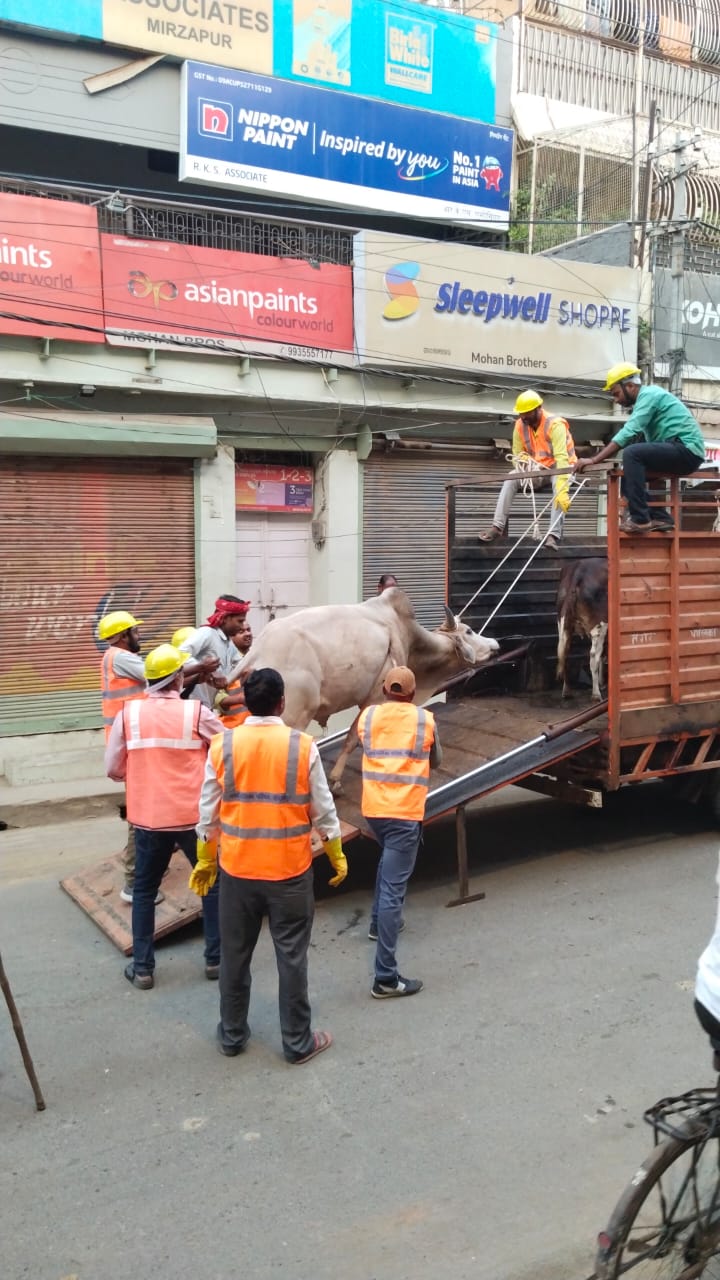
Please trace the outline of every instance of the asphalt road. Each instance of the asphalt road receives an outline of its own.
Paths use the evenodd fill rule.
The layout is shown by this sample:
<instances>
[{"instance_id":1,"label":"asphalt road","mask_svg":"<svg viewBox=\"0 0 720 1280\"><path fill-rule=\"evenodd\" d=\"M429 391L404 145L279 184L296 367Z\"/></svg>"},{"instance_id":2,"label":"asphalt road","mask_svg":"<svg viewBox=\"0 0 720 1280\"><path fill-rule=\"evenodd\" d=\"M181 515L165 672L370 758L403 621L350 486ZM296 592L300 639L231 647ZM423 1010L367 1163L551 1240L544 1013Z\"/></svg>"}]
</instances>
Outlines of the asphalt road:
<instances>
[{"instance_id":1,"label":"asphalt road","mask_svg":"<svg viewBox=\"0 0 720 1280\"><path fill-rule=\"evenodd\" d=\"M400 954L403 973L422 977L427 988L413 999L381 1003L369 999L373 948L366 938L372 861L370 846L354 853L351 884L338 893L321 889L310 961L315 1025L334 1031L334 1048L303 1067L289 1068L280 1056L274 961L264 933L256 957L249 1051L227 1060L214 1047L218 989L203 978L200 938L192 928L160 947L156 990L138 993L122 978L123 958L56 885L62 874L114 850L116 819L0 834L0 946L48 1105L37 1115L5 1009L0 1006L0 1271L4 1280L119 1280L149 1276L169 1280L581 1280L592 1272L595 1235L652 1141L641 1111L657 1097L710 1081L710 1058L691 1009L695 962L714 924L717 835L704 816L647 787L622 794L607 813L577 812L511 788L477 810L471 826L472 889L486 891L486 900L447 911L444 904L455 895L450 825L431 830L411 890Z\"/></svg>"}]
</instances>

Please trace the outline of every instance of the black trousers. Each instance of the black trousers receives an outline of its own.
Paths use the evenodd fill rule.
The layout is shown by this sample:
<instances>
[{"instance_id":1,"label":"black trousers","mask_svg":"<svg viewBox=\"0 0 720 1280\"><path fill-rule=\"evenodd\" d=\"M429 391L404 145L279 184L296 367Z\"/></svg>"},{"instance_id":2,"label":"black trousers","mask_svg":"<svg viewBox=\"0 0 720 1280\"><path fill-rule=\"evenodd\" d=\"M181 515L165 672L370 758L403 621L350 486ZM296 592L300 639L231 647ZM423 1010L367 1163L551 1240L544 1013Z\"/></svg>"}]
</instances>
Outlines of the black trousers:
<instances>
[{"instance_id":1,"label":"black trousers","mask_svg":"<svg viewBox=\"0 0 720 1280\"><path fill-rule=\"evenodd\" d=\"M696 1015L704 1031L708 1034L713 1050L720 1051L720 1024L717 1020L704 1005L696 999L694 1005Z\"/></svg>"},{"instance_id":2,"label":"black trousers","mask_svg":"<svg viewBox=\"0 0 720 1280\"><path fill-rule=\"evenodd\" d=\"M635 522L644 523L653 519L672 525L672 519L663 505L649 505L649 495L647 491L646 476L647 470L662 475L688 475L697 470L704 459L697 456L676 439L670 442L633 444L626 447L622 455L623 475L621 490L627 500L630 518Z\"/></svg>"},{"instance_id":3,"label":"black trousers","mask_svg":"<svg viewBox=\"0 0 720 1280\"><path fill-rule=\"evenodd\" d=\"M222 944L220 967L220 1040L225 1047L244 1048L249 1038L248 1013L251 988L251 959L266 915L275 951L279 981L279 1011L283 1048L286 1059L291 1062L305 1056L313 1047L307 973L307 957L314 915L313 871L311 866L306 872L290 879L279 881L242 879L219 870L219 913Z\"/></svg>"}]
</instances>

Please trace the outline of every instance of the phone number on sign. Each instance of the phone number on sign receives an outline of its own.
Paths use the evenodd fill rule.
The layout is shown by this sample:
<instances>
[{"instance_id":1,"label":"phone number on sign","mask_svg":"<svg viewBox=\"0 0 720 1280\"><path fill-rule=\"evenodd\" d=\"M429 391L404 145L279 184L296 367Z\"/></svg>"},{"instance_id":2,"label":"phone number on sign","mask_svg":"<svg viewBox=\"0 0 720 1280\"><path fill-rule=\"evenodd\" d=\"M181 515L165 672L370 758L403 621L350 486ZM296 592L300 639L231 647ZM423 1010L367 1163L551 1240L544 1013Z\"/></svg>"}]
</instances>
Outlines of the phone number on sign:
<instances>
[{"instance_id":1,"label":"phone number on sign","mask_svg":"<svg viewBox=\"0 0 720 1280\"><path fill-rule=\"evenodd\" d=\"M292 345L282 345L281 350L281 354L285 356L299 359L328 360L332 359L334 354L331 350Z\"/></svg>"}]
</instances>

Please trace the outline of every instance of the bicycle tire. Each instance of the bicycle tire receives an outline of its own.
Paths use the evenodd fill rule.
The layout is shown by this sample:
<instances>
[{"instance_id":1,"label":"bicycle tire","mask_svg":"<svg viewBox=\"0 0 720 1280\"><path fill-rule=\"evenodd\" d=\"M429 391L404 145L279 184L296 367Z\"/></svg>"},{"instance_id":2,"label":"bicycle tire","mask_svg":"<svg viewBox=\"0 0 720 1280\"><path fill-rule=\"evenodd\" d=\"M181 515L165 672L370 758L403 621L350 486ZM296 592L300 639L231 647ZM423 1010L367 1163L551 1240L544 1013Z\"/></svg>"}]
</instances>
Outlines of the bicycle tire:
<instances>
[{"instance_id":1,"label":"bicycle tire","mask_svg":"<svg viewBox=\"0 0 720 1280\"><path fill-rule=\"evenodd\" d=\"M720 1149L717 1136L709 1138L697 1131L689 1119L687 1138L671 1138L658 1145L640 1167L616 1204L606 1228L599 1236L595 1275L597 1280L616 1280L624 1275L639 1280L720 1280ZM683 1157L687 1156L690 1169L696 1169L705 1152L709 1152L706 1167L709 1173L706 1207L710 1221L701 1225L697 1214L687 1209L678 1213L674 1225L672 1220L655 1233L657 1253L652 1249L653 1227L646 1225L638 1228L639 1234L633 1245L633 1231L653 1195L661 1202L663 1195L670 1190L673 1178L664 1178ZM682 1186L679 1168L674 1178ZM696 1186L697 1179L694 1173L689 1185ZM716 1260L708 1271L710 1259ZM642 1232L647 1238L640 1244Z\"/></svg>"}]
</instances>

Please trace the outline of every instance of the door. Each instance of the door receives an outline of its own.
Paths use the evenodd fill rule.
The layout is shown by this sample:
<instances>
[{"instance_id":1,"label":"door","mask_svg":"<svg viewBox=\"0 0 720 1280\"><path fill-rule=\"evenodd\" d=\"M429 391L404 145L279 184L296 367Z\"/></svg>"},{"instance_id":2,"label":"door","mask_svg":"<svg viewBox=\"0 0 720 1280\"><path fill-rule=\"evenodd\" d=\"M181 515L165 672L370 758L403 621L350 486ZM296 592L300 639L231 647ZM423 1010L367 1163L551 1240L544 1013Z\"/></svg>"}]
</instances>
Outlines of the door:
<instances>
[{"instance_id":1,"label":"door","mask_svg":"<svg viewBox=\"0 0 720 1280\"><path fill-rule=\"evenodd\" d=\"M311 521L308 516L283 513L238 513L236 523L237 560L237 594L252 603L247 617L256 636L272 618L282 617L309 605L309 559L311 544Z\"/></svg>"}]
</instances>

